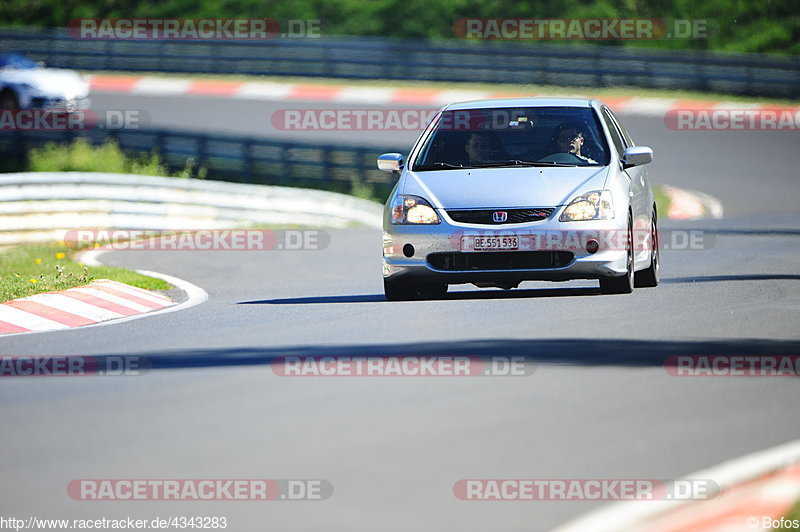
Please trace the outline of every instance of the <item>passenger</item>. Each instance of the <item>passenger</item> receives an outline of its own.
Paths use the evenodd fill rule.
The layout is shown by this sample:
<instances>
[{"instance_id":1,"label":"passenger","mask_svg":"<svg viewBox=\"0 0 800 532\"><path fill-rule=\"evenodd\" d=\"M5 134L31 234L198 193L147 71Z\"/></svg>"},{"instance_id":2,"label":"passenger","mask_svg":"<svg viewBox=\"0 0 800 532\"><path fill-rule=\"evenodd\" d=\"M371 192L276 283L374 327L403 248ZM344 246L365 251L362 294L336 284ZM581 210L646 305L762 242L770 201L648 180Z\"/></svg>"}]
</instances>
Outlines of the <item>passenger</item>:
<instances>
[{"instance_id":1,"label":"passenger","mask_svg":"<svg viewBox=\"0 0 800 532\"><path fill-rule=\"evenodd\" d=\"M475 164L491 162L499 162L507 159L507 157L498 136L494 132L488 131L479 131L470 133L463 150L467 153L468 164Z\"/></svg>"}]
</instances>

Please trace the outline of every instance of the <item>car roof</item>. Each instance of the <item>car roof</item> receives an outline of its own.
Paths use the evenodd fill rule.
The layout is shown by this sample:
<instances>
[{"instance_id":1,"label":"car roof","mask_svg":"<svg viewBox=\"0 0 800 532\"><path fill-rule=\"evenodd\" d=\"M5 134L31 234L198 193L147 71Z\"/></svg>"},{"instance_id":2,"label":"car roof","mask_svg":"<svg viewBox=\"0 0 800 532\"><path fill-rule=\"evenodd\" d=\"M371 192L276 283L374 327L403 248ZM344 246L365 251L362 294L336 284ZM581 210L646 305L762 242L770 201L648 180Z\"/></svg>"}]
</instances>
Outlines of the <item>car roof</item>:
<instances>
[{"instance_id":1,"label":"car roof","mask_svg":"<svg viewBox=\"0 0 800 532\"><path fill-rule=\"evenodd\" d=\"M465 110L476 109L499 108L538 107L562 107L589 108L598 103L598 100L583 98L546 98L529 97L525 98L509 98L487 99L453 103L446 106L443 110Z\"/></svg>"}]
</instances>

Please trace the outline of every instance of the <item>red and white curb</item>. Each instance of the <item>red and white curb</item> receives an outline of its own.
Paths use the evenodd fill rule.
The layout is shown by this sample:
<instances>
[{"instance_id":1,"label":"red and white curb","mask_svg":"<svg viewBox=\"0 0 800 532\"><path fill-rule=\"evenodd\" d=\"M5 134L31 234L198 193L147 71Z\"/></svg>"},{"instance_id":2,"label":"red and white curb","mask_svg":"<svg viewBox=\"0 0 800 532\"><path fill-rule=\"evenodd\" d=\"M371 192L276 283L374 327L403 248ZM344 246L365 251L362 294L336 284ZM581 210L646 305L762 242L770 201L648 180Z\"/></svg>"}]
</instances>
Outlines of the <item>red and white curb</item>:
<instances>
[{"instance_id":1,"label":"red and white curb","mask_svg":"<svg viewBox=\"0 0 800 532\"><path fill-rule=\"evenodd\" d=\"M670 204L667 214L668 219L691 220L695 220L704 218L721 219L723 216L724 210L720 201L712 196L702 192L683 189L667 185L659 185L670 200Z\"/></svg>"},{"instance_id":2,"label":"red and white curb","mask_svg":"<svg viewBox=\"0 0 800 532\"><path fill-rule=\"evenodd\" d=\"M62 291L38 294L0 304L0 337L4 338L12 335L71 329L77 327L90 327L116 324L130 320L183 310L207 301L209 295L201 288L182 279L161 273L145 270L135 270L140 274L161 279L184 292L186 300L180 303L160 294L110 280L96 280L87 285ZM80 257L81 262L90 266L102 265L97 258L109 251L100 249L84 252Z\"/></svg>"},{"instance_id":3,"label":"red and white curb","mask_svg":"<svg viewBox=\"0 0 800 532\"><path fill-rule=\"evenodd\" d=\"M773 527L762 527L765 518L771 522L785 516L800 497L800 439L726 462L715 467L688 475L685 479L701 479L714 481L720 488L719 494L707 500L683 501L632 501L617 503L602 508L556 529L551 532L736 532L748 530L764 530Z\"/></svg>"},{"instance_id":4,"label":"red and white curb","mask_svg":"<svg viewBox=\"0 0 800 532\"><path fill-rule=\"evenodd\" d=\"M360 86L244 81L112 75L89 75L88 78L92 92L166 96L179 96L190 95L251 100L286 101L304 101L366 105L399 105L440 107L453 102L492 98L531 97L538 95L524 92L405 87ZM609 97L600 98L617 113L651 116L663 116L671 110L688 109L768 109L778 111L799 112L800 107L684 99L636 97Z\"/></svg>"},{"instance_id":5,"label":"red and white curb","mask_svg":"<svg viewBox=\"0 0 800 532\"><path fill-rule=\"evenodd\" d=\"M78 327L149 312L172 306L176 303L166 296L110 280L96 280L87 285L62 291L44 293L10 301L0 304L0 334L47 331Z\"/></svg>"}]
</instances>

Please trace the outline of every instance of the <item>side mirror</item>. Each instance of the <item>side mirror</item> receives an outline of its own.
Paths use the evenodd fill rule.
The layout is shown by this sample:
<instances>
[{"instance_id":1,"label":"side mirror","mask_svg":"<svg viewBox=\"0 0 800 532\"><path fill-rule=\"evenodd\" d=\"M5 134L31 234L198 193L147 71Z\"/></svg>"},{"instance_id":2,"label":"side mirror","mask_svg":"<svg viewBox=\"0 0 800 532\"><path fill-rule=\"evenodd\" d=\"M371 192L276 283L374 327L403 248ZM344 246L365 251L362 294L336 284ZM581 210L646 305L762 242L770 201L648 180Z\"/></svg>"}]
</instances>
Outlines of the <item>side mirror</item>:
<instances>
[{"instance_id":1,"label":"side mirror","mask_svg":"<svg viewBox=\"0 0 800 532\"><path fill-rule=\"evenodd\" d=\"M653 151L650 147L644 146L631 146L633 147L626 148L623 154L622 160L624 168L628 168L636 166L639 166L651 163L653 159Z\"/></svg>"},{"instance_id":2,"label":"side mirror","mask_svg":"<svg viewBox=\"0 0 800 532\"><path fill-rule=\"evenodd\" d=\"M386 153L379 156L377 160L377 165L380 170L389 172L398 173L402 170L404 163L402 154L398 153Z\"/></svg>"}]
</instances>

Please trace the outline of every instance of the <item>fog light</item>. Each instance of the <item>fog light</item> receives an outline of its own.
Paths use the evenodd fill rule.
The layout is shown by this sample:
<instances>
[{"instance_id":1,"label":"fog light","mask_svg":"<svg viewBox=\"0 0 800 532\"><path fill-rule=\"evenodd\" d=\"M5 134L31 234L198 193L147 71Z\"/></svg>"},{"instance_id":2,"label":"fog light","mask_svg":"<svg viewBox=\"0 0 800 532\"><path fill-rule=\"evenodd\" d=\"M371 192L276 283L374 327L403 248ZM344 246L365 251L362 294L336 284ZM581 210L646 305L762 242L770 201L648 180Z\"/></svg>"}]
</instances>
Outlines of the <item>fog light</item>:
<instances>
[{"instance_id":1,"label":"fog light","mask_svg":"<svg viewBox=\"0 0 800 532\"><path fill-rule=\"evenodd\" d=\"M413 256L415 252L415 248L410 244L405 244L403 248L403 254L407 257L409 258L414 257Z\"/></svg>"},{"instance_id":2,"label":"fog light","mask_svg":"<svg viewBox=\"0 0 800 532\"><path fill-rule=\"evenodd\" d=\"M599 243L595 240L591 239L593 240L588 240L586 244L586 251L591 254L592 254L596 253L599 249Z\"/></svg>"}]
</instances>

